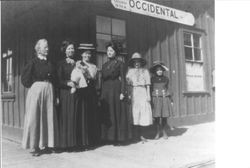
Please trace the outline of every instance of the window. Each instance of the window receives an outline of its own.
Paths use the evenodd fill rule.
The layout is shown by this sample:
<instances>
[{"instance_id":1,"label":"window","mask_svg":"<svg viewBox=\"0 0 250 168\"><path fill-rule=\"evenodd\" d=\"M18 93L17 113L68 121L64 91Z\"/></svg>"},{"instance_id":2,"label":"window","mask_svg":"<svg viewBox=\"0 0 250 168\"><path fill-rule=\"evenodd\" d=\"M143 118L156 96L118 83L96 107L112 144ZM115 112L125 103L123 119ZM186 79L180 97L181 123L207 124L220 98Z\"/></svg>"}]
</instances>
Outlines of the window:
<instances>
[{"instance_id":1,"label":"window","mask_svg":"<svg viewBox=\"0 0 250 168\"><path fill-rule=\"evenodd\" d=\"M187 92L188 91L205 91L204 80L203 60L201 34L196 33L192 33L184 31L183 35L184 45L185 62L186 70Z\"/></svg>"},{"instance_id":2,"label":"window","mask_svg":"<svg viewBox=\"0 0 250 168\"><path fill-rule=\"evenodd\" d=\"M2 53L2 84L2 92L5 93L13 93L14 91L14 85L13 68L13 54L12 50L8 49L6 52Z\"/></svg>"},{"instance_id":3,"label":"window","mask_svg":"<svg viewBox=\"0 0 250 168\"><path fill-rule=\"evenodd\" d=\"M120 54L121 56L125 56L127 53L126 34L126 22L123 20L108 17L100 16L96 16L96 31L97 51L97 64L98 68L101 68L102 64L107 61L106 50L106 46L110 41L114 41L118 43L119 44ZM122 59L124 58L122 57L121 57Z\"/></svg>"},{"instance_id":4,"label":"window","mask_svg":"<svg viewBox=\"0 0 250 168\"><path fill-rule=\"evenodd\" d=\"M184 42L185 58L188 62L189 61L201 62L202 61L201 44L201 35L197 34L184 32Z\"/></svg>"}]
</instances>

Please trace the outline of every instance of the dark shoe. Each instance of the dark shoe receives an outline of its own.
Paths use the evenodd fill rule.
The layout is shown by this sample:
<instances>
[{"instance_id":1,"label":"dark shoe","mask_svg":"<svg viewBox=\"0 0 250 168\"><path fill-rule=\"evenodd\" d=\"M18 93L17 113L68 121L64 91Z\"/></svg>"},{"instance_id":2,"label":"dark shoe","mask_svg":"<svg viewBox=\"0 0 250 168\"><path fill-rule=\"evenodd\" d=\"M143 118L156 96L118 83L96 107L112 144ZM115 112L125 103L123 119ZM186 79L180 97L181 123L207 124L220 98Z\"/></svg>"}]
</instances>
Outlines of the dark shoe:
<instances>
[{"instance_id":1,"label":"dark shoe","mask_svg":"<svg viewBox=\"0 0 250 168\"><path fill-rule=\"evenodd\" d=\"M35 157L40 156L41 152L40 149L35 149L29 153L33 154L31 155Z\"/></svg>"},{"instance_id":2,"label":"dark shoe","mask_svg":"<svg viewBox=\"0 0 250 168\"><path fill-rule=\"evenodd\" d=\"M148 142L148 140L142 136L140 138L142 143L144 143Z\"/></svg>"}]
</instances>

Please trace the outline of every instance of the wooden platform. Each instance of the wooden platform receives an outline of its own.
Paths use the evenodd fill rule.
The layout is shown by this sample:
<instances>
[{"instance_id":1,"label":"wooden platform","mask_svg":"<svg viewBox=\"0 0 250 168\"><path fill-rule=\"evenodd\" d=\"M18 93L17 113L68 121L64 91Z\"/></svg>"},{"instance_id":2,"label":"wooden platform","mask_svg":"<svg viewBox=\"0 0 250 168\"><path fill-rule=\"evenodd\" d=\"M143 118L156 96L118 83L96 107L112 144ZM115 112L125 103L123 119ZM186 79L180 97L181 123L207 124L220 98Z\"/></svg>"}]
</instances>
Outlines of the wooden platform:
<instances>
[{"instance_id":1,"label":"wooden platform","mask_svg":"<svg viewBox=\"0 0 250 168\"><path fill-rule=\"evenodd\" d=\"M78 152L65 152L48 154L44 154L38 157L32 157L28 151L21 149L20 144L19 144L3 139L2 164L2 168L78 168L82 167L87 168L160 168L178 168L197 163L207 162L214 159L214 122L184 127L179 127L172 131L168 140L161 139L157 140L151 140L144 144L140 143L130 144L126 146L118 146L108 145L100 147L90 151Z\"/></svg>"}]
</instances>

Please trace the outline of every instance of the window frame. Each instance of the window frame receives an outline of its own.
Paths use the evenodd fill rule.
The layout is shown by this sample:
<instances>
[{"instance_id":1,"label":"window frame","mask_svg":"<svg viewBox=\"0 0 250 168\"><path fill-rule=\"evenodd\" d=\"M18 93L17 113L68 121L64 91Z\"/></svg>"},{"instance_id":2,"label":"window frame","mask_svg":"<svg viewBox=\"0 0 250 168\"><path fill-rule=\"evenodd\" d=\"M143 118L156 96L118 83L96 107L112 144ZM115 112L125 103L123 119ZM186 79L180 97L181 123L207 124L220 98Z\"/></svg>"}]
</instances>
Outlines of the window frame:
<instances>
[{"instance_id":1,"label":"window frame","mask_svg":"<svg viewBox=\"0 0 250 168\"><path fill-rule=\"evenodd\" d=\"M15 66L14 62L15 58L14 60L14 51L8 48L7 50L2 53L1 54L1 64L6 64L6 66L4 66L6 72L5 73L4 75L7 76L7 69L6 71L7 66L7 60L11 58L11 68L12 70L10 76L12 76L12 81L13 79L12 85L12 89L7 91L4 90L3 82L3 78L1 84L2 85L1 88L1 94L3 99L14 99L15 97L15 86L14 69L14 64ZM11 52L11 54L8 54L8 52ZM4 56L2 55L6 54L8 55ZM3 72L3 69L2 70Z\"/></svg>"},{"instance_id":2,"label":"window frame","mask_svg":"<svg viewBox=\"0 0 250 168\"><path fill-rule=\"evenodd\" d=\"M197 29L187 28L186 27L180 29L180 44L182 56L183 64L183 77L184 83L183 94L205 94L209 94L208 88L208 84L206 83L207 79L206 73L207 75L206 64L206 60L205 41L205 37L206 33L205 31L201 29ZM195 64L199 64L203 66L203 90L196 91L190 90L188 90L187 82L186 67L186 62L192 63ZM201 59L200 61L186 59L185 52L184 37L184 33L195 34L199 35L200 39L200 43ZM192 56L194 59L194 54Z\"/></svg>"},{"instance_id":3,"label":"window frame","mask_svg":"<svg viewBox=\"0 0 250 168\"><path fill-rule=\"evenodd\" d=\"M101 13L97 13L95 16L95 22L97 21L97 17L99 16L101 17L105 17L111 19L111 34L101 32L97 32L97 24L96 26L95 33L96 45L97 43L97 34L107 35L111 36L111 41L113 36L118 37L126 37L124 38L126 45L126 52L123 52L118 55L120 55L124 57L127 55L128 55L128 45L127 40L128 42L127 35L128 35L127 32L128 34L127 29L127 20L125 18L115 17L111 15L106 15ZM114 19L121 20L125 22L125 36L117 35L112 34L112 19ZM98 51L97 47L96 49L96 53L105 54L106 54L106 50L105 52L103 51Z\"/></svg>"},{"instance_id":4,"label":"window frame","mask_svg":"<svg viewBox=\"0 0 250 168\"><path fill-rule=\"evenodd\" d=\"M182 34L183 36L183 41L184 53L185 61L187 62L191 62L202 63L203 65L204 59L203 51L202 34L200 33L188 30L185 29ZM191 34L191 46L185 45L184 42L184 38L185 40L184 36L185 32L187 34ZM185 51L185 47L191 48L192 50L192 60L188 59L186 59ZM194 46L194 34L198 35L199 37L199 48ZM202 59L198 60L195 60L195 54L194 49L199 49L200 51L200 58Z\"/></svg>"}]
</instances>

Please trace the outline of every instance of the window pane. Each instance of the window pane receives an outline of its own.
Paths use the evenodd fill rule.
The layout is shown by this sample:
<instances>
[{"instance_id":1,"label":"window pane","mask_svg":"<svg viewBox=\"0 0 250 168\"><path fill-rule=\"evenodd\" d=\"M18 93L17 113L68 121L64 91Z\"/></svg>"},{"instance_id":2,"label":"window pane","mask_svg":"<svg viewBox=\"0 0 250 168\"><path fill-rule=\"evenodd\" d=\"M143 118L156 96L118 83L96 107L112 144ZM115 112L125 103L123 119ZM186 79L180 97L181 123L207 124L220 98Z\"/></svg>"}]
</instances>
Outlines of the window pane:
<instances>
[{"instance_id":1,"label":"window pane","mask_svg":"<svg viewBox=\"0 0 250 168\"><path fill-rule=\"evenodd\" d=\"M127 53L127 48L126 41L125 37L117 36L112 36L112 41L116 42L118 45L118 46L120 53Z\"/></svg>"},{"instance_id":2,"label":"window pane","mask_svg":"<svg viewBox=\"0 0 250 168\"><path fill-rule=\"evenodd\" d=\"M198 63L194 63L186 62L186 73L187 87L187 91L204 91L204 81L203 68L203 64Z\"/></svg>"},{"instance_id":3,"label":"window pane","mask_svg":"<svg viewBox=\"0 0 250 168\"><path fill-rule=\"evenodd\" d=\"M112 35L126 36L124 35L126 35L125 26L125 21L116 19L112 19Z\"/></svg>"},{"instance_id":4,"label":"window pane","mask_svg":"<svg viewBox=\"0 0 250 168\"><path fill-rule=\"evenodd\" d=\"M196 34L193 34L194 42L194 47L199 47L200 49L200 35Z\"/></svg>"},{"instance_id":5,"label":"window pane","mask_svg":"<svg viewBox=\"0 0 250 168\"><path fill-rule=\"evenodd\" d=\"M201 61L201 50L197 48L194 48L194 55L195 61Z\"/></svg>"},{"instance_id":6,"label":"window pane","mask_svg":"<svg viewBox=\"0 0 250 168\"><path fill-rule=\"evenodd\" d=\"M111 35L98 34L96 35L97 43L97 51L106 52L106 46L111 40Z\"/></svg>"},{"instance_id":7,"label":"window pane","mask_svg":"<svg viewBox=\"0 0 250 168\"><path fill-rule=\"evenodd\" d=\"M107 54L105 53L97 53L96 57L97 59L97 64L96 65L98 69L102 69L102 65L106 62L107 62Z\"/></svg>"},{"instance_id":8,"label":"window pane","mask_svg":"<svg viewBox=\"0 0 250 168\"><path fill-rule=\"evenodd\" d=\"M96 31L100 33L112 34L111 33L111 18L101 16L97 16L96 19Z\"/></svg>"},{"instance_id":9,"label":"window pane","mask_svg":"<svg viewBox=\"0 0 250 168\"><path fill-rule=\"evenodd\" d=\"M191 43L191 34L185 33L184 34L184 45L192 46Z\"/></svg>"},{"instance_id":10,"label":"window pane","mask_svg":"<svg viewBox=\"0 0 250 168\"><path fill-rule=\"evenodd\" d=\"M192 48L188 47L184 47L185 51L185 58L189 60L193 60L192 55Z\"/></svg>"},{"instance_id":11,"label":"window pane","mask_svg":"<svg viewBox=\"0 0 250 168\"><path fill-rule=\"evenodd\" d=\"M14 80L13 75L12 58L13 57L7 57L9 58L4 58L2 61L2 86L3 92L12 92L13 90Z\"/></svg>"}]
</instances>

